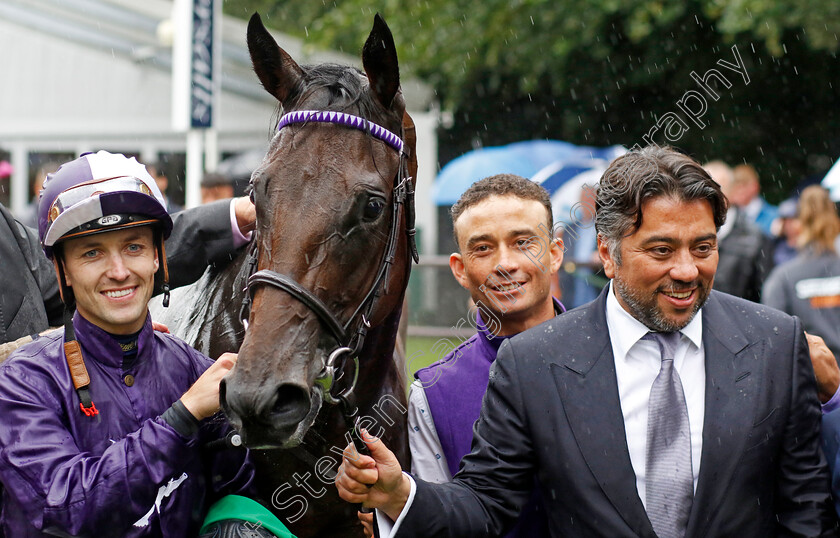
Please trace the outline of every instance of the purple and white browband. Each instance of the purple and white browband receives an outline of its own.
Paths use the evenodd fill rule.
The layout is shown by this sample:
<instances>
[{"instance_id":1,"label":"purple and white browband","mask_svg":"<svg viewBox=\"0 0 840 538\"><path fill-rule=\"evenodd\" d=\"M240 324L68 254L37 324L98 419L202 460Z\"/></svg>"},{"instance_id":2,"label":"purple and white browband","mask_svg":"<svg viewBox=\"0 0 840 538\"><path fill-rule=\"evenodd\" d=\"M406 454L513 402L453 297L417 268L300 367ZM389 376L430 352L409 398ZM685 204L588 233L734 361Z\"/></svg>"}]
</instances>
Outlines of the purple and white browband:
<instances>
[{"instance_id":1,"label":"purple and white browband","mask_svg":"<svg viewBox=\"0 0 840 538\"><path fill-rule=\"evenodd\" d=\"M333 123L368 132L400 152L403 148L403 142L399 136L375 123L357 116L345 113L333 111L298 110L289 112L281 118L278 124L278 131L288 125L295 123L310 122Z\"/></svg>"}]
</instances>

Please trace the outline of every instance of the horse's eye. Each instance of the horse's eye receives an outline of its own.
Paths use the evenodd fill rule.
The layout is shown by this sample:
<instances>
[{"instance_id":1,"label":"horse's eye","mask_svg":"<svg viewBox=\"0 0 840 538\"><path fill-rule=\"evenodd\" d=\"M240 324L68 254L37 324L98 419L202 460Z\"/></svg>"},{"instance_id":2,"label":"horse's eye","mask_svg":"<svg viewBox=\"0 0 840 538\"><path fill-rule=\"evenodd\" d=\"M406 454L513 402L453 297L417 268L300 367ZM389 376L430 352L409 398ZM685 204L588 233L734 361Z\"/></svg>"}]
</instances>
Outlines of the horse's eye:
<instances>
[{"instance_id":1,"label":"horse's eye","mask_svg":"<svg viewBox=\"0 0 840 538\"><path fill-rule=\"evenodd\" d=\"M370 198L367 203L364 209L363 217L365 221L372 221L377 219L382 213L384 209L385 205L385 201L380 198Z\"/></svg>"}]
</instances>

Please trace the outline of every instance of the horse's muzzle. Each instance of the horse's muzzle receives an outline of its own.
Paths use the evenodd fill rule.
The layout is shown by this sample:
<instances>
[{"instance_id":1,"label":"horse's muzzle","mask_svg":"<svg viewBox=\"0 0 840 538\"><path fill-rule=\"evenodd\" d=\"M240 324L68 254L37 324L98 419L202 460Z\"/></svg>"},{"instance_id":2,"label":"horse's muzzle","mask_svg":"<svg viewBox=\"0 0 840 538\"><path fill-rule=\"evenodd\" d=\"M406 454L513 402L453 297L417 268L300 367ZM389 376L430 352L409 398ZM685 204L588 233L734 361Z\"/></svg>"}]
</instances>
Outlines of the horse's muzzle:
<instances>
[{"instance_id":1,"label":"horse's muzzle","mask_svg":"<svg viewBox=\"0 0 840 538\"><path fill-rule=\"evenodd\" d=\"M311 393L303 387L295 384L283 384L272 387L260 387L250 391L236 390L224 378L220 385L220 404L230 423L240 434L245 445L251 448L284 448L297 445L314 420L321 405L321 397L311 397Z\"/></svg>"}]
</instances>

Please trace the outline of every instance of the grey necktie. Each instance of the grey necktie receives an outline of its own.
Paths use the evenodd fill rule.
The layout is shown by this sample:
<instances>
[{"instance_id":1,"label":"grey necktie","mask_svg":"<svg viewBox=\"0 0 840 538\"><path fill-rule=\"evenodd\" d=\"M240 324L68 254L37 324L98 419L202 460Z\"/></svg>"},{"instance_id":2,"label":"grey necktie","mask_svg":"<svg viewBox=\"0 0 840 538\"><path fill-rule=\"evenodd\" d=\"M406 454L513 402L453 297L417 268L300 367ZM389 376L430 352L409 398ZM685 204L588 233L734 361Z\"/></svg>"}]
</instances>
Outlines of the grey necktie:
<instances>
[{"instance_id":1,"label":"grey necktie","mask_svg":"<svg viewBox=\"0 0 840 538\"><path fill-rule=\"evenodd\" d=\"M679 375L674 366L674 357L680 337L680 332L660 333L650 332L643 338L657 342L661 355L661 367L651 389L648 408L649 412L647 434L646 467L646 511L658 538L682 538L685 534L693 497L693 480L689 423L686 402Z\"/></svg>"}]
</instances>

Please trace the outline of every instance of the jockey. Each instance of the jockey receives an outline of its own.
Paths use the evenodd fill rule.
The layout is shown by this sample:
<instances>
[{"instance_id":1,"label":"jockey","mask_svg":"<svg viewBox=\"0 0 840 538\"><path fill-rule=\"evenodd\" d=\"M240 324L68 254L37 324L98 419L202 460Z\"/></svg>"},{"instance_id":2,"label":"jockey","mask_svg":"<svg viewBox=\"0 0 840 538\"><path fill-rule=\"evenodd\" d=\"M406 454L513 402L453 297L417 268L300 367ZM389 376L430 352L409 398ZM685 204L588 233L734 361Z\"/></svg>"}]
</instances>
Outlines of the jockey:
<instances>
[{"instance_id":1,"label":"jockey","mask_svg":"<svg viewBox=\"0 0 840 538\"><path fill-rule=\"evenodd\" d=\"M7 208L0 203L0 280L0 362L15 349L37 338L38 334L63 323L63 307L53 264L43 253L37 231L23 225L15 219ZM255 208L247 196L215 202L188 209L172 215L172 234L165 242L171 289L197 281L210 263L225 263L235 256L237 249L249 242L255 219ZM155 293L163 293L161 287L156 287Z\"/></svg>"},{"instance_id":2,"label":"jockey","mask_svg":"<svg viewBox=\"0 0 840 538\"><path fill-rule=\"evenodd\" d=\"M39 207L39 237L45 253L53 261L66 309L64 330L43 337L17 350L0 367L0 480L4 484L0 514L0 535L19 537L67 535L140 537L197 535L210 503L223 493L247 491L254 476L245 450L211 452L206 443L223 438L230 428L222 416L209 420L219 411L218 382L235 365L236 354L224 354L215 362L172 336L153 330L147 304L157 281L166 293L168 282L163 241L173 228L160 192L145 168L134 159L102 151L68 162L46 180Z\"/></svg>"}]
</instances>

